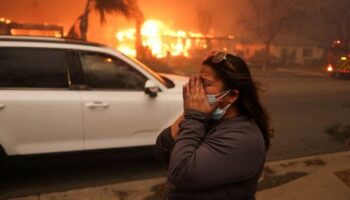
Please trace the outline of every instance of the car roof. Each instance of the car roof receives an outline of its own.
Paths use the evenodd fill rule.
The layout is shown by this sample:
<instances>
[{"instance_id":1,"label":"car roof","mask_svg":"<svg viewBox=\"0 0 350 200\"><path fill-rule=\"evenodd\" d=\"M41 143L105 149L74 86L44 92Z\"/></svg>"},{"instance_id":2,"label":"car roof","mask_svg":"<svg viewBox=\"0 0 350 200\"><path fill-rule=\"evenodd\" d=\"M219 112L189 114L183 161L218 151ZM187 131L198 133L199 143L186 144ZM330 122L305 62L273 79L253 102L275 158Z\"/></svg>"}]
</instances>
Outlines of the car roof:
<instances>
[{"instance_id":1,"label":"car roof","mask_svg":"<svg viewBox=\"0 0 350 200\"><path fill-rule=\"evenodd\" d=\"M20 42L34 42L51 43L70 44L84 45L88 46L101 47L108 47L105 45L101 44L92 42L88 42L83 40L74 39L64 38L46 37L28 36L14 36L4 35L0 35L0 43L1 41Z\"/></svg>"}]
</instances>

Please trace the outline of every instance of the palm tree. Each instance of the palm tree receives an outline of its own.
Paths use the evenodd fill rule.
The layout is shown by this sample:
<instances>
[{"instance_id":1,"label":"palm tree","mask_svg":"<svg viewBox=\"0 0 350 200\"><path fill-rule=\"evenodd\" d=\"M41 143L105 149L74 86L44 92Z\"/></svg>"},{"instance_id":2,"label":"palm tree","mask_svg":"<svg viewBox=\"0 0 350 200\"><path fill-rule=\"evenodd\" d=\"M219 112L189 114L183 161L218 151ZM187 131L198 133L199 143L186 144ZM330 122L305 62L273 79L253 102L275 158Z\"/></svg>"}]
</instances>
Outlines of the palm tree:
<instances>
[{"instance_id":1,"label":"palm tree","mask_svg":"<svg viewBox=\"0 0 350 200\"><path fill-rule=\"evenodd\" d=\"M88 25L89 15L92 10L98 11L100 18L100 23L103 25L106 21L106 14L115 13L120 14L124 16L128 19L134 19L136 22L136 27L143 23L144 18L142 13L138 7L137 0L87 0L83 14L79 16L71 27L67 36L67 37L72 38L79 38L83 40L87 40ZM79 26L80 38L75 28L79 21ZM137 41L141 39L137 38ZM136 34L139 35L141 34Z\"/></svg>"}]
</instances>

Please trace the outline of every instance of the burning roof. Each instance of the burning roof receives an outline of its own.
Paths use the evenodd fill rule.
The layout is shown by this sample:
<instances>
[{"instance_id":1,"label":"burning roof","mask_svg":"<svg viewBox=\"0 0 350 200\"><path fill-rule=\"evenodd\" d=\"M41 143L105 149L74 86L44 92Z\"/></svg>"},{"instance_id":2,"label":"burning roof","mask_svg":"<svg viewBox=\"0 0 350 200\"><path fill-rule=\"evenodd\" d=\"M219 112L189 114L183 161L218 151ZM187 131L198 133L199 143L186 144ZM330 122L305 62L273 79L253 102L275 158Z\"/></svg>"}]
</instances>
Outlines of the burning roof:
<instances>
[{"instance_id":1,"label":"burning roof","mask_svg":"<svg viewBox=\"0 0 350 200\"><path fill-rule=\"evenodd\" d=\"M208 43L212 40L232 40L235 38L233 36L221 37L214 37L210 35L205 35L201 33L181 30L176 30L169 28L166 24L161 21L157 20L148 20L143 23L141 30L141 36L142 46L148 51L155 57L159 58L163 58L169 56L178 56L189 57L191 56L189 52L192 49L202 50L208 48ZM136 55L135 43L136 39L136 28L130 28L117 32L115 35L118 44L116 48L125 54L131 56L135 57Z\"/></svg>"}]
</instances>

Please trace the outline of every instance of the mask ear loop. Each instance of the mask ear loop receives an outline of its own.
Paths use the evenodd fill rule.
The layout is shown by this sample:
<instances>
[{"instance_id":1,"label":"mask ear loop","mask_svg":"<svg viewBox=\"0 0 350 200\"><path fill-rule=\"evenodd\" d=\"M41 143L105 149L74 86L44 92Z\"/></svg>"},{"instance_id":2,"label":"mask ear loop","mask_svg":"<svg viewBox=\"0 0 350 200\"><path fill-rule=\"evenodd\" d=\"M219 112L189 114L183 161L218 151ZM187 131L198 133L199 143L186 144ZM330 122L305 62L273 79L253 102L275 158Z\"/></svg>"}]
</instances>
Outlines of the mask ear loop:
<instances>
[{"instance_id":1,"label":"mask ear loop","mask_svg":"<svg viewBox=\"0 0 350 200\"><path fill-rule=\"evenodd\" d=\"M219 95L222 95L221 97L217 98L217 100L219 100L221 99L228 94L232 90L228 90L214 96L219 96ZM223 95L222 95L223 94Z\"/></svg>"},{"instance_id":2,"label":"mask ear loop","mask_svg":"<svg viewBox=\"0 0 350 200\"><path fill-rule=\"evenodd\" d=\"M231 102L230 104L229 104L222 109L222 110L226 111L232 104Z\"/></svg>"}]
</instances>

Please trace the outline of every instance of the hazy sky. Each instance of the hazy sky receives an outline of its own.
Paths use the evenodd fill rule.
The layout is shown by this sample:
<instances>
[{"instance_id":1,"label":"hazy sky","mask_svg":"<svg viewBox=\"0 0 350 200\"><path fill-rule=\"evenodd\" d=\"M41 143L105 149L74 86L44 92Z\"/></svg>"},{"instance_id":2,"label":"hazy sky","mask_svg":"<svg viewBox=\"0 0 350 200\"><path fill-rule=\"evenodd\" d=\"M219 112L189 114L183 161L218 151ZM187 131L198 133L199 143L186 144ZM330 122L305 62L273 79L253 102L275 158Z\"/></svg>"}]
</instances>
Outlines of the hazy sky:
<instances>
[{"instance_id":1,"label":"hazy sky","mask_svg":"<svg viewBox=\"0 0 350 200\"><path fill-rule=\"evenodd\" d=\"M177 30L180 29L185 31L198 32L198 23L197 13L198 7L205 7L211 10L213 20L212 25L212 34L218 36L231 35L235 35L235 30L243 28L234 24L236 20L238 13L247 12L246 4L247 0L138 0L140 8L144 14L146 20L151 19L161 20L169 27ZM0 17L5 17L17 22L24 23L42 23L59 24L63 26L66 33L72 24L83 11L87 0L0 0ZM100 25L98 13L94 12L90 16L88 38L89 40L108 44L113 47L116 44L115 33L119 30L134 26L133 21L126 21L124 17L113 15L107 15L107 23L103 26ZM310 15L308 19L303 19L302 26L297 30L300 32L298 37L307 37L313 39L324 40L326 34L333 34L332 29L319 14L315 15ZM314 3L310 3L311 8L317 7L320 1L313 0ZM350 0L336 0L335 4L341 2ZM326 2L331 0L322 0Z\"/></svg>"},{"instance_id":2,"label":"hazy sky","mask_svg":"<svg viewBox=\"0 0 350 200\"><path fill-rule=\"evenodd\" d=\"M157 0L139 0L139 5L144 14L146 19L156 19L164 21L168 25L173 28L189 31L198 31L197 26L196 7L205 5L212 9L213 17L213 29L217 35L228 34L232 28L232 23L235 11L240 4L241 0ZM76 18L83 12L86 0L14 0L10 1L6 0L0 0L0 17L5 17L17 22L26 23L44 23L44 22L63 25L67 31ZM102 27L99 23L99 16L94 12L90 17L90 24L88 36L90 40L102 42L111 41L107 38L113 38L116 31L123 27L129 27L133 26L132 22L127 22L122 16L109 15L107 18L107 24Z\"/></svg>"}]
</instances>

